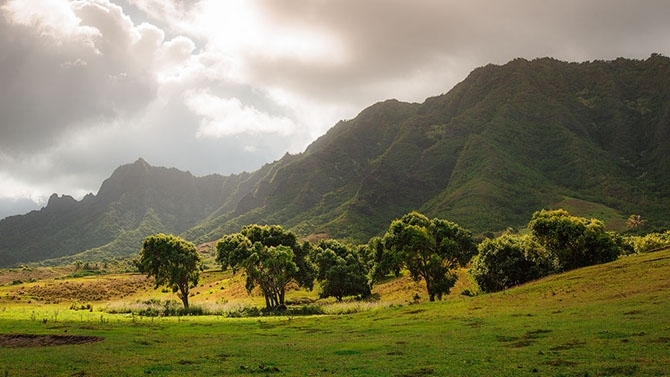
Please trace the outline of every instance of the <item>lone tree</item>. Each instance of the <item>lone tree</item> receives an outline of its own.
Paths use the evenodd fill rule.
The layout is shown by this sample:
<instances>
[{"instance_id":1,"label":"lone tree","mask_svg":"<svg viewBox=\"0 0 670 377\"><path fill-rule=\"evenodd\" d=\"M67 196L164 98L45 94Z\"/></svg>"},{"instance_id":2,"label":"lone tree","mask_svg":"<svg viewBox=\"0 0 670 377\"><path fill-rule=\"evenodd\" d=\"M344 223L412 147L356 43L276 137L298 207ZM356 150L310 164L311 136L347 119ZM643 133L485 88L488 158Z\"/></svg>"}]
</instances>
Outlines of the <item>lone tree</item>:
<instances>
[{"instance_id":1,"label":"lone tree","mask_svg":"<svg viewBox=\"0 0 670 377\"><path fill-rule=\"evenodd\" d=\"M646 220L643 220L641 216L642 215L640 215L634 214L630 215L626 222L627 227L630 228L637 228L643 226L646 222Z\"/></svg>"},{"instance_id":2,"label":"lone tree","mask_svg":"<svg viewBox=\"0 0 670 377\"><path fill-rule=\"evenodd\" d=\"M318 295L322 298L331 297L335 297L337 301L342 301L343 297L360 295L364 297L371 295L371 286L368 276L369 270L368 266L357 250L349 246L334 240L323 240L318 243L312 252L312 260L316 263L318 270L317 279L321 284L321 291Z\"/></svg>"},{"instance_id":3,"label":"lone tree","mask_svg":"<svg viewBox=\"0 0 670 377\"><path fill-rule=\"evenodd\" d=\"M242 228L241 232L225 236L216 243L217 255L216 261L222 265L223 271L230 267L234 273L241 269L245 269L246 277L246 289L250 293L256 286L260 287L266 301L266 309L279 309L284 308L286 286L293 280L302 286L312 290L314 278L314 269L307 259L305 249L309 249L306 244L302 246L298 244L296 236L290 232L285 232L281 226L275 225L260 225L252 224Z\"/></svg>"},{"instance_id":4,"label":"lone tree","mask_svg":"<svg viewBox=\"0 0 670 377\"><path fill-rule=\"evenodd\" d=\"M162 286L167 286L177 293L183 304L185 309L189 310L189 289L196 286L199 280L201 258L194 244L174 235L161 234L149 235L144 242L137 265L140 272L154 277L156 282L155 288Z\"/></svg>"},{"instance_id":5,"label":"lone tree","mask_svg":"<svg viewBox=\"0 0 670 377\"><path fill-rule=\"evenodd\" d=\"M387 259L397 261L406 267L414 281L425 280L430 302L436 298L441 299L443 294L447 294L454 285L457 279L454 269L464 265L469 261L476 251L476 247L470 232L451 222L436 218L431 220L417 212L412 212L392 222L383 239L384 248L392 255Z\"/></svg>"}]
</instances>

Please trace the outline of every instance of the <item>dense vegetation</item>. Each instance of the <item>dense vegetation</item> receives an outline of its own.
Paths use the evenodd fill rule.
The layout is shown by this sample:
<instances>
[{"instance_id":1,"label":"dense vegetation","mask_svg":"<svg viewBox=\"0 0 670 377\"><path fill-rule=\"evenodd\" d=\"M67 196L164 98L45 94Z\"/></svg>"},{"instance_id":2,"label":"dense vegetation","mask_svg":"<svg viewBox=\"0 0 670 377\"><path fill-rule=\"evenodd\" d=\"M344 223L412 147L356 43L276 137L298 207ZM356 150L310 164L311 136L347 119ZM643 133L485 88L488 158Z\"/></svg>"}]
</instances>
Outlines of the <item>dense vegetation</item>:
<instances>
[{"instance_id":1,"label":"dense vegetation","mask_svg":"<svg viewBox=\"0 0 670 377\"><path fill-rule=\"evenodd\" d=\"M77 261L108 262L135 255L144 237L160 232L176 234L197 244L215 241L250 224L279 224L302 239L334 238L358 245L384 233L390 221L414 210L436 218L449 219L479 235L493 236L508 228L522 228L538 208L567 208L573 215L604 220L611 230L624 231L629 214L640 214L646 222L642 232L662 232L669 228L670 183L670 59L656 54L643 61L622 59L569 64L548 58L532 60L516 59L502 66L489 65L477 69L446 94L427 99L423 104L411 104L390 100L370 106L353 119L340 122L299 155L289 155L254 172L227 177L211 176L198 178L175 169L154 168L142 160L118 168L96 193L78 201L66 196L53 196L44 210L0 220L0 267L47 260L50 265Z\"/></svg>"},{"instance_id":2,"label":"dense vegetation","mask_svg":"<svg viewBox=\"0 0 670 377\"><path fill-rule=\"evenodd\" d=\"M265 313L288 310L285 302L287 287L291 285L312 290L316 279L321 286L320 298L334 297L339 302L349 295L364 299L371 295L373 283L385 280L391 273L397 277L404 271L416 282L423 283L430 302L440 300L452 290L458 278L456 271L469 266L469 273L478 286L475 292L497 292L553 274L613 261L636 250L646 252L650 243L658 247L670 246L670 240L654 232L646 236L623 236L607 229L601 220L573 216L561 209L536 211L533 215L524 234L506 232L499 237L483 239L477 246L470 232L455 223L437 218L430 219L415 211L394 220L383 237L372 237L367 244L354 246L332 239L323 239L313 246L308 240L300 244L295 234L277 225L246 225L239 233L227 234L216 243L216 261L224 271L231 267L234 275L242 269L246 280L245 288L249 294L258 286L265 300ZM179 296L188 312L188 288L198 284L200 258L194 245L178 237L160 234L147 237L137 263L140 271L156 278L156 286L169 285ZM629 221L631 227L641 222Z\"/></svg>"},{"instance_id":3,"label":"dense vegetation","mask_svg":"<svg viewBox=\"0 0 670 377\"><path fill-rule=\"evenodd\" d=\"M604 223L600 220L571 216L566 210L556 210L550 211L542 210L535 213L528 225L529 234L504 234L498 238L484 240L479 246L479 254L473 259L470 272L482 291L487 292L495 292L531 281L550 274L613 261L621 255L626 254L634 240L623 238L613 232L606 231Z\"/></svg>"}]
</instances>

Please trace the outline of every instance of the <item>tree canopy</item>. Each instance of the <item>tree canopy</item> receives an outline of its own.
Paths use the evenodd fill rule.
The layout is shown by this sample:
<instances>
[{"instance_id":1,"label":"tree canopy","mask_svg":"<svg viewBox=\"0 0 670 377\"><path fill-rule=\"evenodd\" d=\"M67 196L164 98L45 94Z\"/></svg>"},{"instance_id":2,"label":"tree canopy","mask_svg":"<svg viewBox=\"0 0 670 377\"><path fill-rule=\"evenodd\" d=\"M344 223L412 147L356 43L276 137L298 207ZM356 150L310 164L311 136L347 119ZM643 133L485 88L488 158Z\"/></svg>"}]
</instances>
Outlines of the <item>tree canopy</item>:
<instances>
[{"instance_id":1,"label":"tree canopy","mask_svg":"<svg viewBox=\"0 0 670 377\"><path fill-rule=\"evenodd\" d=\"M199 280L201 258L194 244L174 235L161 233L148 236L144 241L137 265L140 272L154 277L156 282L155 288L162 286L167 286L177 293L183 304L185 309L189 310L189 289L196 286Z\"/></svg>"},{"instance_id":2,"label":"tree canopy","mask_svg":"<svg viewBox=\"0 0 670 377\"><path fill-rule=\"evenodd\" d=\"M473 258L469 272L483 292L496 292L540 278L551 272L553 267L551 258L541 246L530 235L505 234L499 237L491 239L487 238L478 245L478 254Z\"/></svg>"},{"instance_id":3,"label":"tree canopy","mask_svg":"<svg viewBox=\"0 0 670 377\"><path fill-rule=\"evenodd\" d=\"M534 213L528 227L530 234L523 235L515 234L504 234L500 237L483 240L478 247L478 255L472 260L470 272L482 291L487 292L499 291L517 285L554 273L606 262L613 261L626 249L632 252L632 246L620 236L606 231L604 223L600 220L571 216L566 210L542 210Z\"/></svg>"},{"instance_id":4,"label":"tree canopy","mask_svg":"<svg viewBox=\"0 0 670 377\"><path fill-rule=\"evenodd\" d=\"M337 301L342 301L343 297L360 295L368 297L371 293L371 286L368 275L369 271L368 265L363 259L358 250L335 240L323 240L318 243L311 253L312 259L316 264L318 273L316 278L321 284L321 291L319 294L321 298L331 297L335 297Z\"/></svg>"},{"instance_id":5,"label":"tree canopy","mask_svg":"<svg viewBox=\"0 0 670 377\"><path fill-rule=\"evenodd\" d=\"M286 287L293 280L300 286L312 289L314 278L314 271L306 256L305 247L298 244L296 236L277 225L260 225L252 224L242 228L241 232L224 236L216 243L217 255L216 260L224 270L230 267L234 273L243 268L246 275L246 289L250 293L256 286L260 287L266 301L266 309L276 309L284 307Z\"/></svg>"},{"instance_id":6,"label":"tree canopy","mask_svg":"<svg viewBox=\"0 0 670 377\"><path fill-rule=\"evenodd\" d=\"M612 235L606 231L605 224L600 220L572 216L565 210L542 210L534 213L528 227L535 239L555 257L558 271L565 271L596 264L613 261L621 254L621 250Z\"/></svg>"},{"instance_id":7,"label":"tree canopy","mask_svg":"<svg viewBox=\"0 0 670 377\"><path fill-rule=\"evenodd\" d=\"M471 233L452 222L436 218L430 219L417 212L412 212L392 222L383 239L384 247L392 256L387 259L399 261L408 270L415 281L424 280L430 300L441 299L443 294L448 294L457 280L454 270L460 266L464 266L477 251Z\"/></svg>"}]
</instances>

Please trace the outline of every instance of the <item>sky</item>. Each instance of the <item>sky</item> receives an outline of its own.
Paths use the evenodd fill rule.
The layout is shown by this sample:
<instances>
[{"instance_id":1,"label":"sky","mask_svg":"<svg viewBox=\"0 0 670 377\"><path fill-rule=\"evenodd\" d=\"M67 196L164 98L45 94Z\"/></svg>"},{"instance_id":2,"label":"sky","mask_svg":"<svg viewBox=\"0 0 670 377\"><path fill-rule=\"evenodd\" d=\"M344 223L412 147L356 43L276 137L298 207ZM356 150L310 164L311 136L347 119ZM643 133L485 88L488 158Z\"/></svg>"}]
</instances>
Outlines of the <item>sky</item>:
<instances>
[{"instance_id":1,"label":"sky","mask_svg":"<svg viewBox=\"0 0 670 377\"><path fill-rule=\"evenodd\" d=\"M567 61L611 60L619 57L645 59L654 53L670 56L670 4L665 0L283 0L0 0L0 218L41 208L52 193L80 198L96 191L116 167L143 158L153 166L175 167L195 175L249 173L287 153L299 153L341 119L352 119L366 107L389 98L410 102L422 102L428 97L446 93L474 69L490 63L501 64L518 57L529 59L548 56Z\"/></svg>"}]
</instances>

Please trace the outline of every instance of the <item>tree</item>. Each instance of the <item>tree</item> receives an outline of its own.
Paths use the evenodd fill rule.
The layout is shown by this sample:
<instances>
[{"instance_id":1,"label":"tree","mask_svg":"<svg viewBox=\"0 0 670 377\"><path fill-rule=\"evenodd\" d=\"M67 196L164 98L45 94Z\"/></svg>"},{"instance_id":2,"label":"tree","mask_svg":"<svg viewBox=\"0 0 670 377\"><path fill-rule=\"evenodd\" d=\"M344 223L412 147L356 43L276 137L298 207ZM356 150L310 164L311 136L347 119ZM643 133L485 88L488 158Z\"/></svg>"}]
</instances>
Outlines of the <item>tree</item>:
<instances>
[{"instance_id":1,"label":"tree","mask_svg":"<svg viewBox=\"0 0 670 377\"><path fill-rule=\"evenodd\" d=\"M621 254L621 250L611 235L606 231L604 223L597 219L589 219L571 216L567 211L561 209L557 210L542 210L534 213L528 227L532 234L543 247L556 259L559 271L565 271L586 266L613 261Z\"/></svg>"},{"instance_id":2,"label":"tree","mask_svg":"<svg viewBox=\"0 0 670 377\"><path fill-rule=\"evenodd\" d=\"M230 267L234 273L243 268L246 274L246 289L250 293L256 286L260 287L266 301L266 309L278 309L284 307L286 286L293 280L299 285L312 290L314 278L314 271L306 256L307 245L299 246L296 236L290 232L285 232L280 225L264 226L254 224L243 227L241 232L225 236L216 243L217 255L216 260L224 270Z\"/></svg>"},{"instance_id":3,"label":"tree","mask_svg":"<svg viewBox=\"0 0 670 377\"><path fill-rule=\"evenodd\" d=\"M371 275L373 282L380 282L392 272L396 277L400 275L402 265L401 254L392 252L385 247L383 238L376 236L371 238L365 248L369 258L372 262L371 270Z\"/></svg>"},{"instance_id":4,"label":"tree","mask_svg":"<svg viewBox=\"0 0 670 377\"><path fill-rule=\"evenodd\" d=\"M185 309L189 310L189 289L196 286L199 280L200 267L201 259L194 244L174 235L161 234L149 235L144 242L137 265L140 272L154 277L156 282L155 288L162 286L167 286L177 293L183 304Z\"/></svg>"},{"instance_id":5,"label":"tree","mask_svg":"<svg viewBox=\"0 0 670 377\"><path fill-rule=\"evenodd\" d=\"M436 297L441 300L443 294L447 294L454 285L457 279L454 270L460 266L464 266L477 251L471 233L452 222L436 218L430 220L425 216L417 212L412 212L392 222L383 239L384 245L388 252L398 257L389 259L400 261L409 271L412 278L418 283L422 278L425 282L430 301L434 301Z\"/></svg>"},{"instance_id":6,"label":"tree","mask_svg":"<svg viewBox=\"0 0 670 377\"><path fill-rule=\"evenodd\" d=\"M482 241L478 246L478 254L473 258L469 272L483 292L494 292L499 291L534 280L547 275L552 272L553 268L551 259L544 249L530 235L504 234L499 237Z\"/></svg>"},{"instance_id":7,"label":"tree","mask_svg":"<svg viewBox=\"0 0 670 377\"><path fill-rule=\"evenodd\" d=\"M641 215L633 214L631 215L630 215L626 222L627 227L630 228L637 228L642 226L647 222L641 218Z\"/></svg>"},{"instance_id":8,"label":"tree","mask_svg":"<svg viewBox=\"0 0 670 377\"><path fill-rule=\"evenodd\" d=\"M337 301L342 301L343 297L356 295L367 296L371 295L371 287L368 276L369 268L358 251L344 244L334 240L324 240L319 242L312 252L312 258L316 264L318 272L317 279L321 284L321 291L319 295L322 298L331 297L335 297Z\"/></svg>"}]
</instances>

